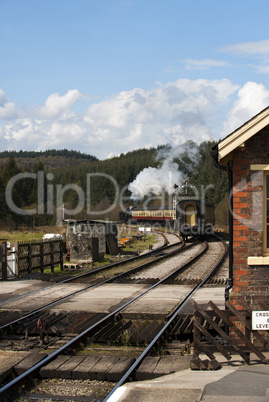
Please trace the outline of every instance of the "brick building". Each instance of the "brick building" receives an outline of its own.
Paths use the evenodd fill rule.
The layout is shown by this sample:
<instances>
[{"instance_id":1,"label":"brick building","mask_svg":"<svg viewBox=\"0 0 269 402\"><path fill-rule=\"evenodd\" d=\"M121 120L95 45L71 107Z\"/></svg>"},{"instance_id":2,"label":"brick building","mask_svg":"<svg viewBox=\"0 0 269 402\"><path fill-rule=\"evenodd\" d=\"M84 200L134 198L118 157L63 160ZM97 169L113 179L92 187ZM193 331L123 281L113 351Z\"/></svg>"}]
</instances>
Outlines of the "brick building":
<instances>
[{"instance_id":1,"label":"brick building","mask_svg":"<svg viewBox=\"0 0 269 402\"><path fill-rule=\"evenodd\" d=\"M257 308L259 301L263 301L269 307L269 106L225 138L215 148L215 161L219 166L228 170L231 202L230 215L230 227L232 227L230 241L233 247L230 257L230 278L227 290L230 301L239 309L243 309L242 300Z\"/></svg>"}]
</instances>

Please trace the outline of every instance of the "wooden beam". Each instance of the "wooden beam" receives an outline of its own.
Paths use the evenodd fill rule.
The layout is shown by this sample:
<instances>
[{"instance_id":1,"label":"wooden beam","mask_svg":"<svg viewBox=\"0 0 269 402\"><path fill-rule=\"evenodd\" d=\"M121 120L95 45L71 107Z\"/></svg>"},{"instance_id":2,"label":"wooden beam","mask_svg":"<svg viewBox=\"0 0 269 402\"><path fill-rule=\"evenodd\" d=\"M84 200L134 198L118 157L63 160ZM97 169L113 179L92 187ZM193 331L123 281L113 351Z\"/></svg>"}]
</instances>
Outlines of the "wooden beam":
<instances>
[{"instance_id":1,"label":"wooden beam","mask_svg":"<svg viewBox=\"0 0 269 402\"><path fill-rule=\"evenodd\" d=\"M251 342L239 329L225 314L225 313L220 310L211 300L208 304L212 309L212 310L216 312L229 327L235 332L250 350L251 351L259 357L262 361L266 360L266 358Z\"/></svg>"}]
</instances>

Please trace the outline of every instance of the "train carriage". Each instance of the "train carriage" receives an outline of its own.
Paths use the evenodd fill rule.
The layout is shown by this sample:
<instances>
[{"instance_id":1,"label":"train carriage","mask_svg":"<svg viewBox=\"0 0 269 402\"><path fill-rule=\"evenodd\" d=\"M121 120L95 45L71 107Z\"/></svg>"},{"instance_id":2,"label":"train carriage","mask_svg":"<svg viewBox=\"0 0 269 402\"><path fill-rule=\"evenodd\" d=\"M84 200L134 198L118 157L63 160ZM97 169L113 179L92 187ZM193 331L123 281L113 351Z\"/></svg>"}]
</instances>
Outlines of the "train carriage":
<instances>
[{"instance_id":1,"label":"train carriage","mask_svg":"<svg viewBox=\"0 0 269 402\"><path fill-rule=\"evenodd\" d=\"M119 215L120 221L126 223L144 223L151 222L164 223L168 222L173 223L173 211L171 207L165 206L167 207L153 207L149 208L137 207L132 207L128 208L124 211L121 211Z\"/></svg>"},{"instance_id":2,"label":"train carriage","mask_svg":"<svg viewBox=\"0 0 269 402\"><path fill-rule=\"evenodd\" d=\"M214 211L215 209L213 204L199 200L191 199L185 199L177 203L176 212L176 216L178 225L179 235L185 240L191 236L195 236L204 237L213 234L213 227L215 223L215 215Z\"/></svg>"},{"instance_id":3,"label":"train carriage","mask_svg":"<svg viewBox=\"0 0 269 402\"><path fill-rule=\"evenodd\" d=\"M131 212L132 214L132 222L159 222L163 223L168 222L172 222L173 220L173 212L171 208L169 207L158 207L144 208L134 207Z\"/></svg>"},{"instance_id":4,"label":"train carriage","mask_svg":"<svg viewBox=\"0 0 269 402\"><path fill-rule=\"evenodd\" d=\"M143 224L148 223L159 223L165 225L169 224L171 227L178 228L179 234L185 240L189 237L197 237L195 236L203 237L213 233L213 227L215 223L214 205L210 203L195 199L186 199L179 201L176 205L176 209L174 212L173 208L168 206L164 207L153 207L149 208L137 207L131 207L120 213L120 221L127 223L139 223Z\"/></svg>"}]
</instances>

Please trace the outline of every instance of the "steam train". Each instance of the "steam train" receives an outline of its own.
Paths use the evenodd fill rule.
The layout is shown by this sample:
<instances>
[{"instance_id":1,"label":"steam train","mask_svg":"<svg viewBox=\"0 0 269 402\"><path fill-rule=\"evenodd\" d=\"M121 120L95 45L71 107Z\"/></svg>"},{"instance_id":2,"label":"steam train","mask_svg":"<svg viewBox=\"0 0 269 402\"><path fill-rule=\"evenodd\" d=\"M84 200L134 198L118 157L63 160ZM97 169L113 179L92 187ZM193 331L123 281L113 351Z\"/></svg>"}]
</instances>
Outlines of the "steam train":
<instances>
[{"instance_id":1,"label":"steam train","mask_svg":"<svg viewBox=\"0 0 269 402\"><path fill-rule=\"evenodd\" d=\"M210 236L213 232L213 227L215 223L215 209L213 204L199 200L195 199L190 199L188 200L182 200L177 203L176 208L176 222L180 236L186 241L189 236L194 237L198 236L203 237Z\"/></svg>"},{"instance_id":2,"label":"steam train","mask_svg":"<svg viewBox=\"0 0 269 402\"><path fill-rule=\"evenodd\" d=\"M144 224L151 223L149 224L158 223L172 226L178 231L180 236L185 240L189 237L206 236L213 233L213 227L215 223L215 209L213 204L195 199L185 199L177 202L175 210L171 207L164 207L160 208L156 207L149 208L131 207L120 213L120 221L126 223L139 223Z\"/></svg>"},{"instance_id":3,"label":"steam train","mask_svg":"<svg viewBox=\"0 0 269 402\"><path fill-rule=\"evenodd\" d=\"M130 207L124 211L120 211L120 221L127 223L149 223L149 222L153 223L155 222L160 223L169 222L173 223L173 209L170 207L153 207L149 208L135 207Z\"/></svg>"}]
</instances>

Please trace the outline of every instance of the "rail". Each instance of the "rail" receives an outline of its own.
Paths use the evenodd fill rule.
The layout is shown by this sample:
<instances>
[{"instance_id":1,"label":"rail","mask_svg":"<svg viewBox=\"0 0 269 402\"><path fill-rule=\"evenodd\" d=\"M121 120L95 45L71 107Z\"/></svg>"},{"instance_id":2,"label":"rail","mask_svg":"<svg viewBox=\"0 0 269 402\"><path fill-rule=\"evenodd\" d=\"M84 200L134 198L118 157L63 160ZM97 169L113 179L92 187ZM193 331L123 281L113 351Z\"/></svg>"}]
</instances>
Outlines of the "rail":
<instances>
[{"instance_id":1,"label":"rail","mask_svg":"<svg viewBox=\"0 0 269 402\"><path fill-rule=\"evenodd\" d=\"M129 305L134 302L159 285L163 283L168 280L170 276L184 269L184 264L165 277L126 303L112 312L108 314L100 320L85 330L67 343L56 351L35 365L30 369L10 382L0 389L0 396L3 397L10 392L11 389L15 386L19 386L28 376L33 375L43 366L51 361L58 356L63 352L66 353L71 347L75 347L76 343L81 341L86 335L87 337L102 324L106 321L116 316ZM171 323L171 318L161 332L161 335L167 327ZM193 292L193 291L187 296L189 300L189 298ZM203 255L204 250L199 252ZM154 337L155 341L156 343L157 338L158 337ZM177 315L176 311L173 316L173 317ZM152 341L150 345L153 345ZM142 355L145 356L145 353Z\"/></svg>"},{"instance_id":2,"label":"rail","mask_svg":"<svg viewBox=\"0 0 269 402\"><path fill-rule=\"evenodd\" d=\"M223 254L207 276L188 293L165 325L150 343L147 347L134 363L124 375L105 399L104 402L108 401L121 385L126 382L126 381L137 368L142 361L154 346L167 329L168 329L177 316L189 300L194 294L196 292L213 276L216 271L219 267L226 255L228 250L228 246L223 242L224 246L224 252Z\"/></svg>"},{"instance_id":3,"label":"rail","mask_svg":"<svg viewBox=\"0 0 269 402\"><path fill-rule=\"evenodd\" d=\"M99 282L99 283L89 285L82 289L80 289L65 296L63 296L36 309L30 312L23 315L23 316L1 326L0 329L2 331L26 319L31 317L47 308L52 306L69 298L92 288L100 286L104 284L113 282L120 278L124 277L129 276L137 272L147 268L153 264L161 261L166 258L171 257L171 254L165 254L160 256L153 261L147 262L137 267L131 269L126 272L120 273L112 277ZM193 245L190 245L183 248L183 247L179 249L174 251L172 254L173 255L177 253L181 250L185 250L191 247ZM102 267L95 270L97 272L106 269ZM13 301L12 299L8 299L7 302ZM47 286L44 290L49 288ZM65 284L65 281L61 282ZM41 290L37 290L36 293ZM106 268L107 270L107 265Z\"/></svg>"},{"instance_id":4,"label":"rail","mask_svg":"<svg viewBox=\"0 0 269 402\"><path fill-rule=\"evenodd\" d=\"M135 256L100 267L83 273L70 278L67 278L63 280L46 287L43 289L48 289L61 284L72 282L76 280L85 278L89 276L93 276L98 273L123 265L127 264L134 261L139 261L139 260L155 254L163 250L171 248L176 245L169 245L168 241L166 237L163 233L160 233L164 239L163 245L142 255ZM14 301L35 293L42 291L42 289L36 289L38 290L31 291L0 302L0 306Z\"/></svg>"}]
</instances>

